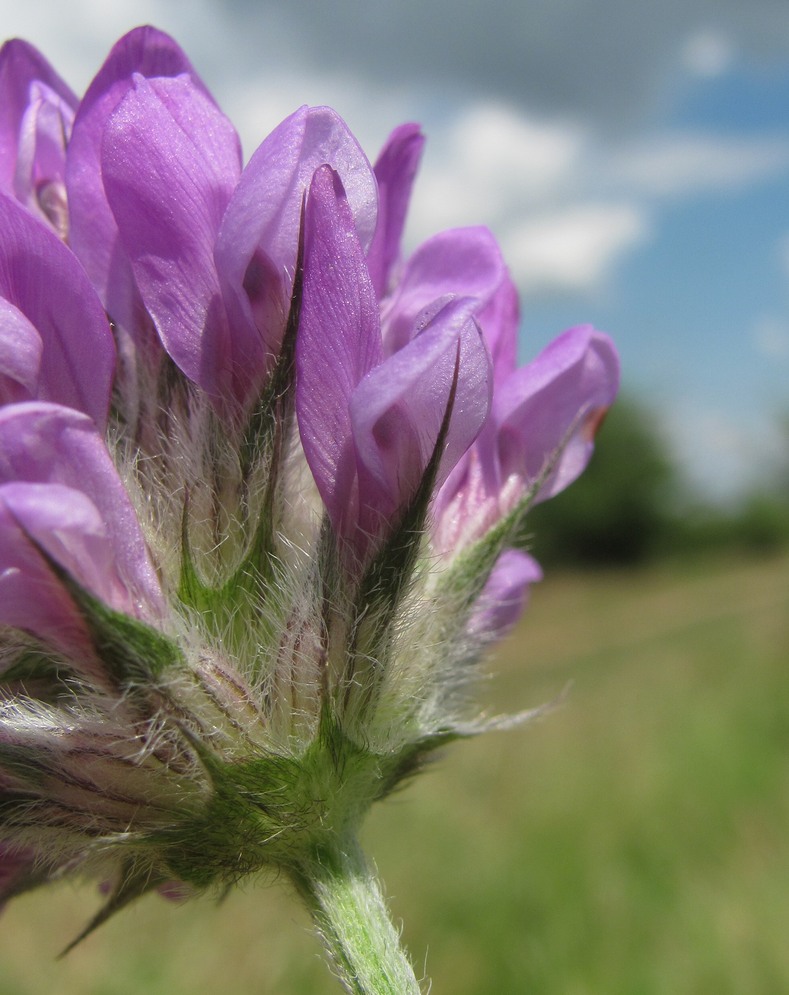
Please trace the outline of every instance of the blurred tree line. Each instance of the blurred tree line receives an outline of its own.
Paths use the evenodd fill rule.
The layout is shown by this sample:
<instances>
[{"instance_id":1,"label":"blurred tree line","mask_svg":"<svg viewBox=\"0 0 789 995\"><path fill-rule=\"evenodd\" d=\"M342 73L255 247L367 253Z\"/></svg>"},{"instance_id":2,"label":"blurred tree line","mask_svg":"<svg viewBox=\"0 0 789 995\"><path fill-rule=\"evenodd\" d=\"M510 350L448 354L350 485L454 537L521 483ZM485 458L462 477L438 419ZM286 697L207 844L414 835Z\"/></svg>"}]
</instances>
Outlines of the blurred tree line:
<instances>
[{"instance_id":1,"label":"blurred tree line","mask_svg":"<svg viewBox=\"0 0 789 995\"><path fill-rule=\"evenodd\" d=\"M789 547L789 418L783 423L788 452L784 465L776 468L773 478L733 507L725 508L702 504L689 497L648 410L632 399L620 398L610 411L600 434L594 456L584 475L572 487L550 501L533 508L529 516L529 549L544 566L611 566L636 564L662 557L692 555L708 550L737 549L765 552Z\"/></svg>"}]
</instances>

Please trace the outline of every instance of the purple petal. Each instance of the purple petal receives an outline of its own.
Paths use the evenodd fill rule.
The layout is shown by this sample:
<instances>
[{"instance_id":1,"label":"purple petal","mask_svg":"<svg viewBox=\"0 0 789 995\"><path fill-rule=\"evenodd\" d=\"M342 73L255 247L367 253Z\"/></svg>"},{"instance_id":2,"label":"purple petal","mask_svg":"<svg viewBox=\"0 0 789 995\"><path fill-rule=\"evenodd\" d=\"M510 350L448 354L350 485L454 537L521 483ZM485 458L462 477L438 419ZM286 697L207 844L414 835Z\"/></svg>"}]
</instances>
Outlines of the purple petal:
<instances>
[{"instance_id":1,"label":"purple petal","mask_svg":"<svg viewBox=\"0 0 789 995\"><path fill-rule=\"evenodd\" d=\"M115 609L146 619L159 618L164 610L163 597L134 511L103 440L90 419L74 410L50 404L35 402L7 406L0 413L0 485L15 491L6 491L6 506L35 538L91 591ZM73 560L66 563L51 542L58 543L61 531L73 536ZM63 526L58 525L58 500L62 499Z\"/></svg>"},{"instance_id":2,"label":"purple petal","mask_svg":"<svg viewBox=\"0 0 789 995\"><path fill-rule=\"evenodd\" d=\"M48 132L53 141L48 148L46 142L42 143L39 156L30 161L31 107L37 105L47 121L40 130L44 133L60 118L65 125L69 124L77 104L77 98L43 56L27 42L17 39L6 43L0 51L0 189L7 193L18 192L20 159L28 159L29 169L21 171L28 174L30 181L62 180L66 134L57 135L56 130ZM37 177L32 166L36 161L39 168ZM33 121L39 115L34 110ZM28 193L34 192L31 184ZM34 133L39 130L33 126Z\"/></svg>"},{"instance_id":3,"label":"purple petal","mask_svg":"<svg viewBox=\"0 0 789 995\"><path fill-rule=\"evenodd\" d=\"M149 77L169 77L187 74L198 87L203 87L185 54L170 37L151 27L142 27L133 30L118 41L80 103L67 153L66 177L70 216L70 245L85 267L107 311L127 330L133 331L138 323L139 298L129 262L119 242L116 222L106 200L101 171L101 147L104 130L109 117L132 86L133 74Z\"/></svg>"},{"instance_id":4,"label":"purple petal","mask_svg":"<svg viewBox=\"0 0 789 995\"><path fill-rule=\"evenodd\" d=\"M360 480L360 505L377 513L379 521L405 506L415 494L432 457L453 391L454 396L448 432L435 483L437 488L476 437L489 412L491 392L490 360L472 313L473 302L458 300L443 304L421 333L404 348L374 369L361 381L351 400L350 410L357 455L364 472ZM375 523L362 522L366 530Z\"/></svg>"},{"instance_id":5,"label":"purple petal","mask_svg":"<svg viewBox=\"0 0 789 995\"><path fill-rule=\"evenodd\" d=\"M389 137L374 166L374 171L378 186L378 216L375 234L368 253L368 265L375 290L380 300L391 288L395 268L400 259L400 246L412 188L424 145L424 138L417 124L404 124L396 129Z\"/></svg>"},{"instance_id":6,"label":"purple petal","mask_svg":"<svg viewBox=\"0 0 789 995\"><path fill-rule=\"evenodd\" d=\"M66 590L59 585L44 559L30 540L31 538L84 585L96 593L97 581L104 582L111 567L109 543L104 525L96 508L85 495L72 488L56 484L13 483L0 484L0 624L22 629L70 654L83 653L88 645L85 629Z\"/></svg>"},{"instance_id":7,"label":"purple petal","mask_svg":"<svg viewBox=\"0 0 789 995\"><path fill-rule=\"evenodd\" d=\"M532 362L518 370L497 389L493 405L493 421L498 433L496 454L501 481L516 473L528 484L537 480L560 450L558 460L540 489L538 500L546 500L565 488L580 475L591 457L595 432L617 392L619 381L619 360L611 339L590 326L578 326L558 337Z\"/></svg>"},{"instance_id":8,"label":"purple petal","mask_svg":"<svg viewBox=\"0 0 789 995\"><path fill-rule=\"evenodd\" d=\"M381 348L378 305L352 214L337 174L327 165L317 170L310 189L305 216L304 284L296 356L297 382L296 405L301 438L305 455L337 534L345 537L353 533L357 522L358 499L355 456L349 407L350 399L360 380L381 360Z\"/></svg>"},{"instance_id":9,"label":"purple petal","mask_svg":"<svg viewBox=\"0 0 789 995\"><path fill-rule=\"evenodd\" d=\"M475 298L480 311L487 305L507 274L499 249L491 233L485 228L478 227L446 231L428 240L407 261L401 280L384 314L384 341L387 354L391 354L404 346L414 334L416 318L435 300L448 295Z\"/></svg>"},{"instance_id":10,"label":"purple petal","mask_svg":"<svg viewBox=\"0 0 789 995\"><path fill-rule=\"evenodd\" d=\"M376 188L369 162L343 120L332 109L302 107L278 126L257 149L243 173L223 219L214 255L235 330L253 329L256 341L261 335L266 353L278 354L292 291L303 199L317 167L329 163L339 174L361 243L367 247L375 224Z\"/></svg>"},{"instance_id":11,"label":"purple petal","mask_svg":"<svg viewBox=\"0 0 789 995\"><path fill-rule=\"evenodd\" d=\"M74 256L59 239L10 198L0 195L0 294L34 326L43 342L38 381L38 397L74 407L90 415L103 430L106 425L115 356L114 342L102 307L84 271Z\"/></svg>"},{"instance_id":12,"label":"purple petal","mask_svg":"<svg viewBox=\"0 0 789 995\"><path fill-rule=\"evenodd\" d=\"M530 585L542 579L542 571L537 562L529 555L517 550L505 550L499 557L475 606L469 624L469 632L488 641L495 641L506 635L518 621L525 607Z\"/></svg>"},{"instance_id":13,"label":"purple petal","mask_svg":"<svg viewBox=\"0 0 789 995\"><path fill-rule=\"evenodd\" d=\"M234 350L213 257L218 227L240 172L240 149L234 128L188 76L147 80L140 75L109 119L104 136L102 164L105 191L140 293L168 353L188 377L213 396L238 396L249 370L246 357Z\"/></svg>"},{"instance_id":14,"label":"purple petal","mask_svg":"<svg viewBox=\"0 0 789 995\"><path fill-rule=\"evenodd\" d=\"M15 401L34 399L37 395L38 379L43 347L41 337L35 328L22 313L8 301L0 297L0 406Z\"/></svg>"},{"instance_id":15,"label":"purple petal","mask_svg":"<svg viewBox=\"0 0 789 995\"><path fill-rule=\"evenodd\" d=\"M518 292L509 274L505 271L498 286L477 313L477 319L483 331L484 337L492 358L495 384L500 384L515 370L517 359L517 339L520 314L519 309Z\"/></svg>"}]
</instances>

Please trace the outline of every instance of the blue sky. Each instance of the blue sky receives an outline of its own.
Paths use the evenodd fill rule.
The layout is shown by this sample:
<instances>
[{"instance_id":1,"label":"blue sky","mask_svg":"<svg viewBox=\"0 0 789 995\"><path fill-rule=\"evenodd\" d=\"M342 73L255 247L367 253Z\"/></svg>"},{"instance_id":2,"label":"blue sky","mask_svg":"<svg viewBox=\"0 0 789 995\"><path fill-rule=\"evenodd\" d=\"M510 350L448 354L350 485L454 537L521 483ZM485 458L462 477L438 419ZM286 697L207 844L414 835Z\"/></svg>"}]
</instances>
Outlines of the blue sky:
<instances>
[{"instance_id":1,"label":"blue sky","mask_svg":"<svg viewBox=\"0 0 789 995\"><path fill-rule=\"evenodd\" d=\"M441 227L487 223L499 237L522 293L524 360L567 325L591 321L613 334L622 351L625 389L648 407L689 482L708 498L727 500L765 481L787 454L777 421L789 410L789 5L783 0L667 0L659 5L620 0L570 0L548 5L535 0L441 0L314 3L278 0L71 0L27 0L24 7L0 0L4 33L31 39L78 91L86 85L116 37L137 23L150 22L176 35L241 133L248 154L275 123L301 103L330 103L345 116L372 157L390 129L403 120L420 120L429 140L410 221L411 244Z\"/></svg>"}]
</instances>

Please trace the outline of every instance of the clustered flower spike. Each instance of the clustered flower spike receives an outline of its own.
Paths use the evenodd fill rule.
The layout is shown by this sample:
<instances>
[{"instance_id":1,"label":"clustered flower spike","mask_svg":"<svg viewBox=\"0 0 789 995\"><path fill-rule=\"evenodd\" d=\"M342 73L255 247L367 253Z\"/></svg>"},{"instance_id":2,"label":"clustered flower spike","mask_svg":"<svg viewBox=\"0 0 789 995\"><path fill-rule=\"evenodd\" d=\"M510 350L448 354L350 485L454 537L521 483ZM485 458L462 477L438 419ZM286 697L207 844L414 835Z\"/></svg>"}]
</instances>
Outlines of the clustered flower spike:
<instances>
[{"instance_id":1,"label":"clustered flower spike","mask_svg":"<svg viewBox=\"0 0 789 995\"><path fill-rule=\"evenodd\" d=\"M278 126L244 165L235 131L173 39L147 26L121 38L80 101L32 46L10 41L0 52L0 900L67 874L92 874L110 887L108 900L85 932L144 891L220 889L266 866L283 872L310 906L349 991L419 991L354 840L363 814L439 745L486 728L469 708L469 685L482 652L514 624L540 568L521 548L527 510L572 483L590 458L595 430L616 393L619 363L609 338L587 326L569 329L527 366L516 367L517 297L497 245L484 227L438 234L404 260L399 245L424 138L414 124L396 129L372 167L343 120L327 107L302 107Z\"/></svg>"}]
</instances>

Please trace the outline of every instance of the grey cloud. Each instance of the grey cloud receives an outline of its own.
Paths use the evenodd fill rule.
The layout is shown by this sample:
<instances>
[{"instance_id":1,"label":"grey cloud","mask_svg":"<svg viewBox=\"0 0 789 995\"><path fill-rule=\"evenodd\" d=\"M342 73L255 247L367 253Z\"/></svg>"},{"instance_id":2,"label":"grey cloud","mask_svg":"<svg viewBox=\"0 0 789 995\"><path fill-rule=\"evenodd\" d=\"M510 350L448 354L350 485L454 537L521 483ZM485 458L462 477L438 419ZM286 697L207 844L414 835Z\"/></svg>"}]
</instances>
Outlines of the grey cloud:
<instances>
[{"instance_id":1,"label":"grey cloud","mask_svg":"<svg viewBox=\"0 0 789 995\"><path fill-rule=\"evenodd\" d=\"M682 43L692 32L712 28L732 37L738 51L761 59L789 51L789 4L784 0L645 0L488 0L484 4L470 0L376 0L315 3L298 0L259 3L254 0L224 0L224 11L244 22L248 58L269 58L279 50L313 68L360 73L391 85L426 86L453 91L497 94L540 111L588 118L603 126L631 122L654 107L668 89Z\"/></svg>"}]
</instances>

